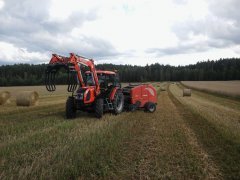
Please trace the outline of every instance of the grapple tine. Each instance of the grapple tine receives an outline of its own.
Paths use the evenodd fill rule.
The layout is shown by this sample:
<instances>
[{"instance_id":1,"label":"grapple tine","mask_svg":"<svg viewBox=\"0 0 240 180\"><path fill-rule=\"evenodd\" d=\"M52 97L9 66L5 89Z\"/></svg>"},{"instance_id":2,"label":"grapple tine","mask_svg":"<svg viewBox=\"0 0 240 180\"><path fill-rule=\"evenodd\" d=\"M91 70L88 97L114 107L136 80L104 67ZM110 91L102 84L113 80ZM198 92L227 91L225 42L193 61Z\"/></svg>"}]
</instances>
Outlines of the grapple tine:
<instances>
[{"instance_id":1,"label":"grapple tine","mask_svg":"<svg viewBox=\"0 0 240 180\"><path fill-rule=\"evenodd\" d=\"M52 81L52 72L49 72L49 79L48 83L50 91L52 91L52 83L51 85Z\"/></svg>"},{"instance_id":2,"label":"grapple tine","mask_svg":"<svg viewBox=\"0 0 240 180\"><path fill-rule=\"evenodd\" d=\"M52 72L52 84L51 82L52 87L52 91L55 91L56 90L55 81L56 72Z\"/></svg>"},{"instance_id":3,"label":"grapple tine","mask_svg":"<svg viewBox=\"0 0 240 180\"><path fill-rule=\"evenodd\" d=\"M77 72L69 70L68 75L68 92L74 92L75 91L77 87L76 82L77 84L76 80L76 76L77 78L76 73Z\"/></svg>"},{"instance_id":4,"label":"grapple tine","mask_svg":"<svg viewBox=\"0 0 240 180\"><path fill-rule=\"evenodd\" d=\"M71 84L70 79L70 72L68 70L68 89L67 87L68 92L71 92L70 89Z\"/></svg>"},{"instance_id":5,"label":"grapple tine","mask_svg":"<svg viewBox=\"0 0 240 180\"><path fill-rule=\"evenodd\" d=\"M56 90L55 84L55 80L56 70L49 66L45 72L45 81L46 89L51 92Z\"/></svg>"},{"instance_id":6,"label":"grapple tine","mask_svg":"<svg viewBox=\"0 0 240 180\"><path fill-rule=\"evenodd\" d=\"M48 83L48 74L46 69L44 77L45 82L45 86L48 91L49 91L47 81Z\"/></svg>"},{"instance_id":7,"label":"grapple tine","mask_svg":"<svg viewBox=\"0 0 240 180\"><path fill-rule=\"evenodd\" d=\"M68 91L71 92L73 91L72 84L72 72L70 70L69 75L69 87Z\"/></svg>"},{"instance_id":8,"label":"grapple tine","mask_svg":"<svg viewBox=\"0 0 240 180\"><path fill-rule=\"evenodd\" d=\"M59 69L64 68L66 71L67 69L68 77L67 81L68 79L67 85L68 83L68 89L67 87L68 92L74 92L76 90L78 82L77 79L77 74L75 70L74 71L71 64L49 64L45 72L45 81L46 89L51 92L56 90L56 81L57 71L58 73Z\"/></svg>"},{"instance_id":9,"label":"grapple tine","mask_svg":"<svg viewBox=\"0 0 240 180\"><path fill-rule=\"evenodd\" d=\"M50 74L48 70L46 70L45 75L45 81L46 89L49 91L51 91L50 82Z\"/></svg>"}]
</instances>

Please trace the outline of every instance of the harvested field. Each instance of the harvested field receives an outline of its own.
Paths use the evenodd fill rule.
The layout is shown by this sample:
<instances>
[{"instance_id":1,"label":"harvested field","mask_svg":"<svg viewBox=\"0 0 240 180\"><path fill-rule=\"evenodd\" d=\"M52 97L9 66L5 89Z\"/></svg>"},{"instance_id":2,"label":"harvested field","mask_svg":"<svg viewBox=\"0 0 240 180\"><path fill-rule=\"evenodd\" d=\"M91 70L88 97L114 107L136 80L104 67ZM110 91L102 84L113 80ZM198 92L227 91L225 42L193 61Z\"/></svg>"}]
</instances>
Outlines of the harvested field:
<instances>
[{"instance_id":1,"label":"harvested field","mask_svg":"<svg viewBox=\"0 0 240 180\"><path fill-rule=\"evenodd\" d=\"M49 96L50 94L48 91L47 91L45 86L19 86L15 87L0 87L0 90L3 91L9 91L13 97L13 98L17 98L15 97L17 96L19 92L24 91L36 91L38 92L40 96ZM50 95L56 96L54 95L60 95L67 94L67 86L65 85L58 85L55 92ZM70 92L69 94L71 94Z\"/></svg>"},{"instance_id":2,"label":"harvested field","mask_svg":"<svg viewBox=\"0 0 240 180\"><path fill-rule=\"evenodd\" d=\"M218 94L223 95L235 97L240 97L240 81L181 81L182 84L187 87L199 90L209 92Z\"/></svg>"},{"instance_id":3,"label":"harvested field","mask_svg":"<svg viewBox=\"0 0 240 180\"><path fill-rule=\"evenodd\" d=\"M172 85L171 84L170 89L171 91L178 100L192 109L203 116L210 121L217 127L221 129L230 136L231 133L233 138L239 141L240 144L240 123L239 124L240 116L240 109L235 109L240 107L240 102L235 102L235 103L236 108L235 108L229 107L227 103L222 104L221 102L213 102L212 100L208 100L208 97L199 95L200 94L193 93L191 98L186 99L182 97L182 91L181 87Z\"/></svg>"},{"instance_id":4,"label":"harvested field","mask_svg":"<svg viewBox=\"0 0 240 180\"><path fill-rule=\"evenodd\" d=\"M199 139L210 155L214 157L215 161L219 164L221 171L225 174L225 178L235 178L240 176L240 163L239 165L240 158L240 154L239 150L240 144L240 102L220 97L217 97L209 94L198 92L193 91L192 96L186 99L182 97L182 86L172 85L170 87L170 91L173 97L177 100L179 105L184 106L183 111L187 112L188 111L195 115L195 118L188 119L187 117L186 121L192 128L197 134Z\"/></svg>"},{"instance_id":5,"label":"harvested field","mask_svg":"<svg viewBox=\"0 0 240 180\"><path fill-rule=\"evenodd\" d=\"M213 178L220 179L239 177L239 161L240 154L238 150L239 144L239 127L237 121L239 117L240 102L199 92L192 91L192 97L182 98L182 88L175 83L170 85L166 83L154 83L158 91L158 105L155 113L147 113L143 111L124 112L117 116L106 113L101 120L96 119L91 114L79 112L76 119L70 121L65 119L65 102L68 95L65 87L58 87L58 93L54 94L46 92L43 87L26 87L30 90L36 90L40 93L39 105L31 107L16 107L14 100L0 108L0 179L78 179L94 178L127 179L209 179ZM18 86L4 89L12 92L18 92ZM161 86L166 86L166 91L159 90ZM229 114L233 115L228 119L226 118ZM20 90L27 90L21 86Z\"/></svg>"}]
</instances>

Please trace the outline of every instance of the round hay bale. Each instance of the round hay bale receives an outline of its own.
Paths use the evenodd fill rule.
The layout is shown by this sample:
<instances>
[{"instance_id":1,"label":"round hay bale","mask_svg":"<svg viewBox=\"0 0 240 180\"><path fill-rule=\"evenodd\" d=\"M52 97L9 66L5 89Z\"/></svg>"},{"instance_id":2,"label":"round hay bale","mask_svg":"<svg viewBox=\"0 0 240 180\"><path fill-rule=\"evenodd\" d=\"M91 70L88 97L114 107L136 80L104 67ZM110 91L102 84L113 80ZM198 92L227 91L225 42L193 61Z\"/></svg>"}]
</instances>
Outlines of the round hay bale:
<instances>
[{"instance_id":1,"label":"round hay bale","mask_svg":"<svg viewBox=\"0 0 240 180\"><path fill-rule=\"evenodd\" d=\"M186 96L191 96L191 89L183 89L183 97Z\"/></svg>"},{"instance_id":2,"label":"round hay bale","mask_svg":"<svg viewBox=\"0 0 240 180\"><path fill-rule=\"evenodd\" d=\"M161 87L160 90L162 91L166 91L166 87Z\"/></svg>"},{"instance_id":3,"label":"round hay bale","mask_svg":"<svg viewBox=\"0 0 240 180\"><path fill-rule=\"evenodd\" d=\"M4 91L0 92L0 105L4 105L6 103L10 101L11 94L9 94L11 93L7 91Z\"/></svg>"},{"instance_id":4,"label":"round hay bale","mask_svg":"<svg viewBox=\"0 0 240 180\"><path fill-rule=\"evenodd\" d=\"M19 93L16 98L16 102L17 106L33 106L37 104L39 96L37 92L35 91L23 91Z\"/></svg>"}]
</instances>

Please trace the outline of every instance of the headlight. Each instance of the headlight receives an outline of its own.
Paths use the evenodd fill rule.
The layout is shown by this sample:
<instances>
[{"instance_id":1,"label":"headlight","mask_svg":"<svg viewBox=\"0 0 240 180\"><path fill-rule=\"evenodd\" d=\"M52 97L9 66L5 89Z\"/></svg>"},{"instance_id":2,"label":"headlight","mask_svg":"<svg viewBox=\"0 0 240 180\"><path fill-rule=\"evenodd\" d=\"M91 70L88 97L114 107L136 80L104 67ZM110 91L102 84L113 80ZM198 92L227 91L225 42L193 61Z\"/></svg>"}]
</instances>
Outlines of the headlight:
<instances>
[{"instance_id":1,"label":"headlight","mask_svg":"<svg viewBox=\"0 0 240 180\"><path fill-rule=\"evenodd\" d=\"M91 94L90 91L88 91L86 97L86 101L89 101L90 99Z\"/></svg>"}]
</instances>

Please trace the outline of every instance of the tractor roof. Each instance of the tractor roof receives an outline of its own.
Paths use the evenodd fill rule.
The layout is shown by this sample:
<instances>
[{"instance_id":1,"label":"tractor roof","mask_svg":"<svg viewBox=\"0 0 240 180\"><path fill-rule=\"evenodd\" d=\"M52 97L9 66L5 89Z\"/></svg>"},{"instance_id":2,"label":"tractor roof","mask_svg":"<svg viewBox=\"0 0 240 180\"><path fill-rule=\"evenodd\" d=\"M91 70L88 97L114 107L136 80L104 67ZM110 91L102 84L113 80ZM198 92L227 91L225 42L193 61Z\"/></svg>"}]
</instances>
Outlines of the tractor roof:
<instances>
[{"instance_id":1,"label":"tractor roof","mask_svg":"<svg viewBox=\"0 0 240 180\"><path fill-rule=\"evenodd\" d=\"M103 74L112 75L116 75L116 72L112 71L96 70L97 74ZM84 72L87 74L88 74L91 72L89 71Z\"/></svg>"}]
</instances>

